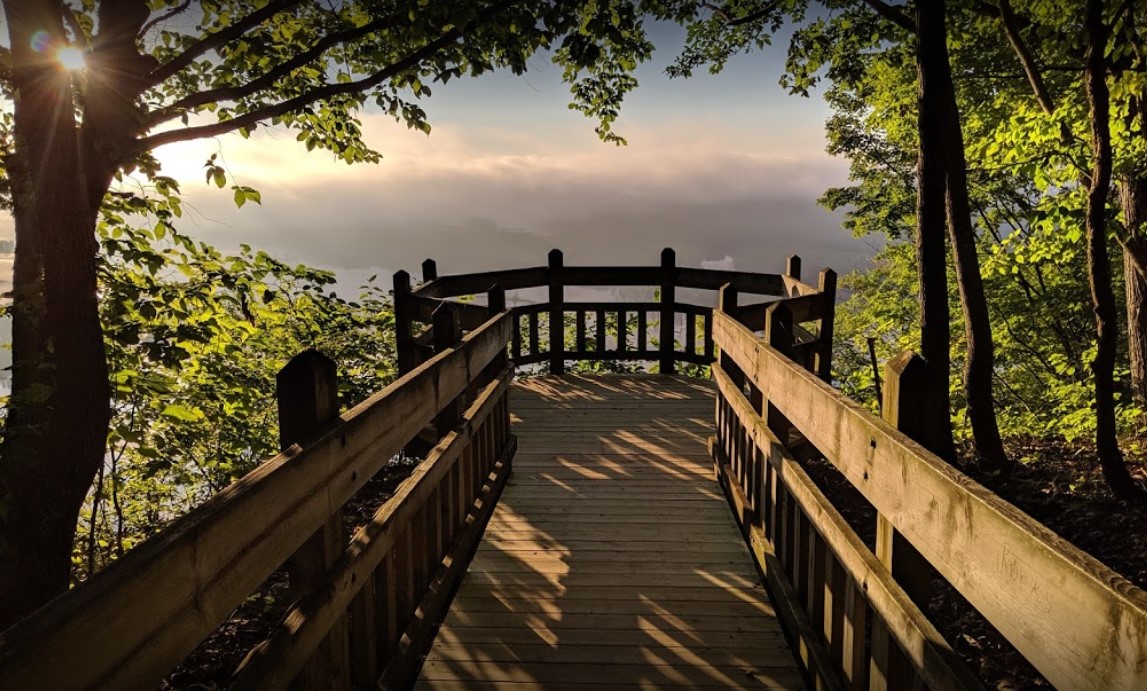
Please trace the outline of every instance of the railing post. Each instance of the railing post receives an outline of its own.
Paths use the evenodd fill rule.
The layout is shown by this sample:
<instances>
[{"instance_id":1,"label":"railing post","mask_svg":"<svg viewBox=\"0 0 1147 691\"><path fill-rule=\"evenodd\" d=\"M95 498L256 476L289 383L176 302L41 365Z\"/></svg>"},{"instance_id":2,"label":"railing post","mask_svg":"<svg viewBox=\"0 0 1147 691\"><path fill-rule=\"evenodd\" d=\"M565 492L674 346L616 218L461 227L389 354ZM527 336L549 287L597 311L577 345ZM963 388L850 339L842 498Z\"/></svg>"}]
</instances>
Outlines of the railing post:
<instances>
[{"instance_id":1,"label":"railing post","mask_svg":"<svg viewBox=\"0 0 1147 691\"><path fill-rule=\"evenodd\" d=\"M782 302L774 302L766 309L765 332L765 341L785 357L792 358L794 337L793 332L793 315L788 306ZM766 402L765 408L762 412L768 426L782 444L788 446L791 424L772 402Z\"/></svg>"},{"instance_id":2,"label":"railing post","mask_svg":"<svg viewBox=\"0 0 1147 691\"><path fill-rule=\"evenodd\" d=\"M276 393L279 415L280 445L283 450L296 443L305 444L316 439L326 426L338 417L337 366L333 360L312 349L295 356L276 376ZM323 587L329 569L342 554L344 548L342 508L332 514L325 525L305 542L288 562L289 586L293 597L301 598ZM296 680L296 689L348 689L348 631L346 616L338 619L326 638L303 668Z\"/></svg>"},{"instance_id":3,"label":"railing post","mask_svg":"<svg viewBox=\"0 0 1147 691\"><path fill-rule=\"evenodd\" d=\"M435 352L440 353L457 345L461 339L461 331L456 307L451 303L444 300L433 313L433 335ZM462 418L465 402L465 392L445 405L436 417L434 423L436 432L439 440L457 426Z\"/></svg>"},{"instance_id":4,"label":"railing post","mask_svg":"<svg viewBox=\"0 0 1147 691\"><path fill-rule=\"evenodd\" d=\"M785 274L795 280L800 280L801 278L802 259L797 255L790 255L786 261L786 267Z\"/></svg>"},{"instance_id":5,"label":"railing post","mask_svg":"<svg viewBox=\"0 0 1147 691\"><path fill-rule=\"evenodd\" d=\"M739 295L737 289L727 282L718 290L718 310L736 319L735 312L737 311ZM735 384L739 387L743 387L744 383L743 373L732 359L722 352L719 358L720 366Z\"/></svg>"},{"instance_id":6,"label":"railing post","mask_svg":"<svg viewBox=\"0 0 1147 691\"><path fill-rule=\"evenodd\" d=\"M908 351L887 362L884 388L883 418L911 438L922 443L926 425L916 403L927 394L926 363L916 354ZM922 610L927 611L931 595L932 568L917 550L898 532L884 515L878 513L875 553L913 602ZM872 660L870 677L873 681L872 688L903 689L923 688L904 654L891 639L884 623L878 619L873 621Z\"/></svg>"},{"instance_id":7,"label":"railing post","mask_svg":"<svg viewBox=\"0 0 1147 691\"><path fill-rule=\"evenodd\" d=\"M676 293L676 266L675 251L671 248L664 248L661 253L661 268L662 277L660 289L660 318L659 371L663 374L675 374L674 333Z\"/></svg>"},{"instance_id":8,"label":"railing post","mask_svg":"<svg viewBox=\"0 0 1147 691\"><path fill-rule=\"evenodd\" d=\"M487 292L487 305L489 312L491 318L506 311L506 291L500 284L494 284ZM507 365L508 356L505 348L503 348L502 353L493 359L490 366L490 372L491 378L498 376ZM515 323L512 328L517 329L519 324Z\"/></svg>"},{"instance_id":9,"label":"railing post","mask_svg":"<svg viewBox=\"0 0 1147 691\"><path fill-rule=\"evenodd\" d=\"M814 371L825 383L831 383L832 378L831 367L834 334L835 302L837 286L837 275L833 270L826 268L820 272L818 287L823 299L822 313L818 338L818 347L814 363Z\"/></svg>"},{"instance_id":10,"label":"railing post","mask_svg":"<svg viewBox=\"0 0 1147 691\"><path fill-rule=\"evenodd\" d=\"M410 274L403 269L394 274L393 278L394 288L393 292L395 327L395 342L398 365L400 375L405 374L415 368L415 357L413 335L413 306L410 299L411 289Z\"/></svg>"},{"instance_id":11,"label":"railing post","mask_svg":"<svg viewBox=\"0 0 1147 691\"><path fill-rule=\"evenodd\" d=\"M438 275L436 262L432 259L428 258L422 264L422 273L423 281L428 283L438 279Z\"/></svg>"},{"instance_id":12,"label":"railing post","mask_svg":"<svg viewBox=\"0 0 1147 691\"><path fill-rule=\"evenodd\" d=\"M549 328L550 374L563 374L565 357L564 336L564 299L563 274L564 260L562 251L558 249L552 249L548 255L549 305Z\"/></svg>"}]
</instances>

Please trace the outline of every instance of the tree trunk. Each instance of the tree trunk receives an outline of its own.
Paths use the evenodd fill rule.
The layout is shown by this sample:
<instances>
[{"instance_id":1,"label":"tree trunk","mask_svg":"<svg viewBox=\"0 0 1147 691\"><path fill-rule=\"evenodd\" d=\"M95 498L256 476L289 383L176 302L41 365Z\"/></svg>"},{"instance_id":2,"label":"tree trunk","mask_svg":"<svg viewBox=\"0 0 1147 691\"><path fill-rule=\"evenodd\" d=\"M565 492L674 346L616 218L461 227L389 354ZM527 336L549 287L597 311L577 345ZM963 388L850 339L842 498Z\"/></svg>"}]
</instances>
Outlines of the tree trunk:
<instances>
[{"instance_id":1,"label":"tree trunk","mask_svg":"<svg viewBox=\"0 0 1147 691\"><path fill-rule=\"evenodd\" d=\"M994 347L988 309L978 257L976 237L971 218L962 127L946 44L945 0L921 2L923 12L929 16L926 24L921 25L920 41L932 43L936 56L925 65L934 71L930 80L937 93L944 125L942 129L943 142L936 147L943 149L946 169L947 221L964 321L967 346L964 376L968 412L978 457L987 467L1000 471L1010 471L1011 465L1004 449L997 422L993 396Z\"/></svg>"},{"instance_id":2,"label":"tree trunk","mask_svg":"<svg viewBox=\"0 0 1147 691\"><path fill-rule=\"evenodd\" d=\"M1085 83L1089 106L1093 153L1093 168L1087 202L1086 233L1089 278L1097 332L1097 351L1092 367L1095 382L1096 408L1096 447L1103 474L1116 497L1127 499L1140 496L1140 490L1128 471L1118 445L1114 392L1114 372L1117 342L1117 309L1107 245L1107 201L1112 179L1112 154L1110 128L1110 94L1105 80L1107 71L1104 55L1108 32L1102 17L1102 0L1088 0L1085 12L1085 26L1087 45Z\"/></svg>"},{"instance_id":3,"label":"tree trunk","mask_svg":"<svg viewBox=\"0 0 1147 691\"><path fill-rule=\"evenodd\" d=\"M1131 252L1124 250L1123 255L1125 286L1128 347L1130 374L1130 386L1135 401L1141 407L1147 406L1147 278L1143 275L1147 268L1142 266ZM1147 245L1147 238L1133 238L1127 242Z\"/></svg>"},{"instance_id":4,"label":"tree trunk","mask_svg":"<svg viewBox=\"0 0 1147 691\"><path fill-rule=\"evenodd\" d=\"M1128 345L1132 393L1137 404L1147 408L1147 289L1147 173L1140 162L1140 169L1126 174L1118 183L1124 226L1122 243L1124 264ZM1129 100L1126 125L1129 132L1137 134L1143 141L1147 143L1147 99L1133 96Z\"/></svg>"},{"instance_id":5,"label":"tree trunk","mask_svg":"<svg viewBox=\"0 0 1147 691\"><path fill-rule=\"evenodd\" d=\"M921 356L926 363L929 397L919 402L925 420L921 442L934 453L952 463L956 460L950 420L949 372L950 368L950 316L947 287L945 222L946 210L946 181L943 145L945 124L942 85L936 82L938 62L947 62L942 9L937 0L922 0L916 7L918 34L916 57L918 80L918 191L916 215L916 239L921 338ZM940 36L939 44L927 37Z\"/></svg>"},{"instance_id":6,"label":"tree trunk","mask_svg":"<svg viewBox=\"0 0 1147 691\"><path fill-rule=\"evenodd\" d=\"M110 391L96 295L96 213L110 179L92 151L82 151L74 115L71 77L54 63L54 48L65 40L57 1L8 0L4 3L9 29L15 91L13 168L21 177L12 184L17 249L13 310L13 391L0 452L0 623L4 628L68 588L75 525L86 493L103 459L110 413ZM32 50L32 34L47 31L51 47L42 53Z\"/></svg>"}]
</instances>

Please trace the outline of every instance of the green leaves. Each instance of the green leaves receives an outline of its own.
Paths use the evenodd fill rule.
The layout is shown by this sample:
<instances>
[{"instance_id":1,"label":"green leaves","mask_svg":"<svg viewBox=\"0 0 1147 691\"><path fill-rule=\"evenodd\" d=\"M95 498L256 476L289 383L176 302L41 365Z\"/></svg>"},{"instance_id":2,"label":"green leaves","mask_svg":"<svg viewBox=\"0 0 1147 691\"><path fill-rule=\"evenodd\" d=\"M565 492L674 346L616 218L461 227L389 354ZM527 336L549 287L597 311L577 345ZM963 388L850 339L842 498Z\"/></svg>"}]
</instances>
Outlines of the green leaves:
<instances>
[{"instance_id":1,"label":"green leaves","mask_svg":"<svg viewBox=\"0 0 1147 691\"><path fill-rule=\"evenodd\" d=\"M261 205L261 193L249 187L243 186L233 186L232 189L234 193L233 198L237 207L242 208L247 201L249 200Z\"/></svg>"}]
</instances>

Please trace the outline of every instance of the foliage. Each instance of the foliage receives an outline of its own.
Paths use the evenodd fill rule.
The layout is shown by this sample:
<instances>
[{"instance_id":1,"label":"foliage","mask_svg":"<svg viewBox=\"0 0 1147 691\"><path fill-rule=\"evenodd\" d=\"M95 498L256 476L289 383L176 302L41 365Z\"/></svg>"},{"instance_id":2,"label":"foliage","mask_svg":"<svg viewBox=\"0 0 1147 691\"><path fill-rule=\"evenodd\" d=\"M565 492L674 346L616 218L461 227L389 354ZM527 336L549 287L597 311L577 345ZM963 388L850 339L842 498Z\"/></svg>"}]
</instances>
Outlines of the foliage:
<instances>
[{"instance_id":1,"label":"foliage","mask_svg":"<svg viewBox=\"0 0 1147 691\"><path fill-rule=\"evenodd\" d=\"M389 298L377 285L366 285L358 302L345 301L333 292L334 274L300 265L293 267L244 245L236 255L228 255L179 233L163 218L150 227L133 227L128 216L108 204L101 225L101 311L113 384L113 413L108 455L81 516L73 562L77 578L91 573L246 473L278 450L274 375L291 357L307 348L317 348L340 364L340 405L348 408L394 378L393 311ZM118 198L126 210L147 207L163 216L170 210L174 197L149 203L136 197Z\"/></svg>"},{"instance_id":2,"label":"foliage","mask_svg":"<svg viewBox=\"0 0 1147 691\"><path fill-rule=\"evenodd\" d=\"M951 58L964 130L971 200L996 348L995 391L1003 433L1014 436L1037 434L1073 440L1093 435L1095 423L1090 367L1095 350L1083 241L1085 188L1079 181L1090 165L1089 124L1082 80L1083 42L1078 3L1054 0L1050 2L948 3ZM828 0L815 10L807 2L730 2L719 5L664 1L662 11L689 26L689 43L669 73L686 77L702 65L719 72L731 55L767 46L782 25L791 28L784 88L806 97L818 86L833 111L826 125L827 152L850 160L850 184L825 191L820 203L845 215L845 227L857 236L880 236L886 242L868 270L845 277L841 284L851 297L838 307L834 377L841 388L876 409L868 339L872 338L880 363L919 342L916 270L912 242L915 223L916 73L910 6L852 0ZM1117 179L1144 175L1145 123L1134 118L1134 104L1147 92L1144 41L1138 29L1147 23L1146 5L1112 1L1105 16L1115 28L1109 48ZM962 325L953 323L951 391L954 423L966 434L960 377L965 348ZM1005 29L1002 6L1015 14L1019 40L1032 54L1050 103L1041 103ZM1135 433L1142 412L1126 391L1128 371L1117 371L1123 391L1119 413L1124 433ZM1115 227L1120 243L1144 231L1123 222ZM960 318L954 282L950 276L952 314ZM1122 222L1122 212L1113 193L1110 216ZM1122 276L1117 265L1115 292L1123 295Z\"/></svg>"}]
</instances>

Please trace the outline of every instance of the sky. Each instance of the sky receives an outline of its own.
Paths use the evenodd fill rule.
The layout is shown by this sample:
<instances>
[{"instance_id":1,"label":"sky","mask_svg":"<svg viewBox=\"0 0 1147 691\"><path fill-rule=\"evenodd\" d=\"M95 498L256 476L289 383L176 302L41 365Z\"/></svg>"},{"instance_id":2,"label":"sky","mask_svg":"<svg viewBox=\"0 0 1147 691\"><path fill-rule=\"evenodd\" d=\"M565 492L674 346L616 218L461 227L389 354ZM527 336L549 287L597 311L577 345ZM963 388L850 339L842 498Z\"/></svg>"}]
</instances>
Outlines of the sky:
<instances>
[{"instance_id":1,"label":"sky","mask_svg":"<svg viewBox=\"0 0 1147 691\"><path fill-rule=\"evenodd\" d=\"M722 75L669 80L662 71L683 43L682 30L661 24L651 34L658 49L654 61L639 68L640 88L629 96L614 129L630 140L625 148L599 142L592 121L566 107L570 97L557 68L538 55L524 76L499 73L437 85L423 104L434 129L428 137L375 111L363 113L365 141L384 156L382 163L348 166L322 151L307 152L290 131L261 129L250 141L232 135L157 149L165 173L181 181L188 211L179 228L227 251L245 242L281 258L338 270L341 284L356 284L367 275L405 268L416 274L423 258L434 257L442 273L542 264L549 248L563 248L567 264L654 264L662 247L675 247L680 264L777 272L788 254L801 254L808 274L826 265L841 272L860 266L873 250L840 228L840 217L817 206L814 200L828 187L846 182L847 163L824 154L824 123L829 111L818 95L805 99L788 95L777 83L784 62L784 44L733 60ZM202 163L216 152L236 182L262 191L262 204L235 209L230 192L205 183ZM0 237L11 235L11 219L2 219Z\"/></svg>"}]
</instances>

